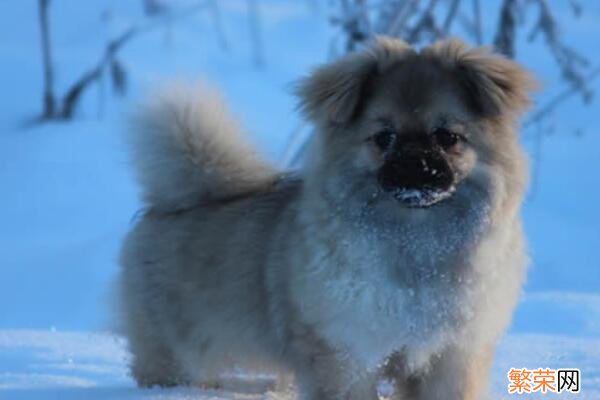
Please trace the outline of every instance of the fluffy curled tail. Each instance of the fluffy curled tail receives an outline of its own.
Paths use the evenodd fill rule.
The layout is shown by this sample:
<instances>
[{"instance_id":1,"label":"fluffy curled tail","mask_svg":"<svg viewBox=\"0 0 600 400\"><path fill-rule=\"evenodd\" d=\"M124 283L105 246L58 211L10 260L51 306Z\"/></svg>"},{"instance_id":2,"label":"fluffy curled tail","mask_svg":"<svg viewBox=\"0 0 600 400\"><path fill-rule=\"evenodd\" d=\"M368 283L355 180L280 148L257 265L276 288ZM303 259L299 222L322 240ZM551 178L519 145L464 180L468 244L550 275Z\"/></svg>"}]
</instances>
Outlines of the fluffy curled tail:
<instances>
[{"instance_id":1,"label":"fluffy curled tail","mask_svg":"<svg viewBox=\"0 0 600 400\"><path fill-rule=\"evenodd\" d=\"M214 90L203 87L193 89L175 87L163 92L143 107L135 117L131 136L138 178L142 188L142 196L145 204L155 210L168 211L186 209L199 204L242 195L259 190L274 181L277 172L259 157L240 132L238 123L230 114L219 93Z\"/></svg>"}]
</instances>

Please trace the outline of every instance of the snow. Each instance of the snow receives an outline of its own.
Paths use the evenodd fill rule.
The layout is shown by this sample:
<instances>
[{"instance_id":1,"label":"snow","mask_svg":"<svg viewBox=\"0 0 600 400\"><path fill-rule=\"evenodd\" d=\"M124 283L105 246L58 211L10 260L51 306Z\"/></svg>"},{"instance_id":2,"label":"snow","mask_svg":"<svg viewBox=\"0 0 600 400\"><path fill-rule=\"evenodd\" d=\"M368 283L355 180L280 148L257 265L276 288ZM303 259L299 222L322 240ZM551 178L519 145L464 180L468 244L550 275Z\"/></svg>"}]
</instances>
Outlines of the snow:
<instances>
[{"instance_id":1,"label":"snow","mask_svg":"<svg viewBox=\"0 0 600 400\"><path fill-rule=\"evenodd\" d=\"M0 335L0 393L3 399L121 399L125 400L144 399L174 399L178 400L193 399L259 399L265 396L256 393L255 388L239 386L219 391L195 388L137 389L128 375L127 366L128 355L123 339L110 333L66 332L54 330L1 330ZM584 386L581 393L573 398L593 400L600 397L600 338L588 339L556 335L530 334L514 334L507 337L500 345L494 367L494 371L508 371L511 367L519 368L526 366L531 369L539 367L559 368L575 366L583 371L582 382ZM511 398L506 393L507 383L504 372L493 375L492 387L497 399ZM266 398L283 399L290 394L268 393ZM380 393L389 393L390 387L384 381L380 385ZM526 398L552 398L557 396L550 394L536 396L532 395ZM570 397L562 393L561 398Z\"/></svg>"},{"instance_id":2,"label":"snow","mask_svg":"<svg viewBox=\"0 0 600 400\"><path fill-rule=\"evenodd\" d=\"M262 0L265 67L253 66L244 1L223 1L223 20L229 50L220 50L206 13L186 19L168 31L160 30L134 39L121 56L130 73L128 96L123 99L112 98L107 82L87 94L74 122L31 126L26 123L41 107L41 77L36 2L0 2L0 85L2 92L0 103L0 351L0 399L203 399L262 398L258 395L186 388L137 390L127 371L128 356L123 339L110 333L111 284L116 274L119 243L140 206L122 138L127 113L151 88L173 77L195 80L201 76L220 85L259 148L273 161L281 160L288 135L301 124L289 88L293 80L306 73L317 62L327 59L329 33L324 6L313 8L296 1ZM511 368L581 368L582 392L572 398L600 399L600 218L600 154L597 103L584 108L579 99L571 99L549 121L554 128L540 143L535 141L535 127L525 130L523 142L538 164L533 177L533 187L523 212L531 249L532 264L527 285L510 330L500 346L492 373L493 398L516 398L506 394L506 372ZM52 2L51 13L58 87L61 94L72 80L95 62L103 43L141 15L139 2L96 0L85 2ZM594 66L600 62L600 55L593 53L600 30L600 8L585 4L581 20L571 19L566 0L556 6L564 7L567 39L588 53ZM524 63L540 74L549 90L538 98L542 104L561 89L559 76L541 45L523 43L519 55ZM549 393L538 398L555 398Z\"/></svg>"},{"instance_id":3,"label":"snow","mask_svg":"<svg viewBox=\"0 0 600 400\"><path fill-rule=\"evenodd\" d=\"M432 190L404 189L400 189L394 192L394 197L408 205L415 207L427 207L447 198L455 191L454 186L447 190Z\"/></svg>"}]
</instances>

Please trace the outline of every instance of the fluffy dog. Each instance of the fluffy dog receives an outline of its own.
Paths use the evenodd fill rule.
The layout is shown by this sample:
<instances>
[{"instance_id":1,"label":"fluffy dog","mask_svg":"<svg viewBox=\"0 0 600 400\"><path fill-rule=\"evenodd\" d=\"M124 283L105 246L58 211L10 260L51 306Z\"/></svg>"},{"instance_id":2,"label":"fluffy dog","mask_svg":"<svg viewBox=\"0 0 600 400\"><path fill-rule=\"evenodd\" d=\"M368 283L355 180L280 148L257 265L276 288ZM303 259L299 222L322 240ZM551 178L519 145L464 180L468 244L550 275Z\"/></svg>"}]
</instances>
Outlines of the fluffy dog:
<instances>
[{"instance_id":1,"label":"fluffy dog","mask_svg":"<svg viewBox=\"0 0 600 400\"><path fill-rule=\"evenodd\" d=\"M519 210L526 186L527 166L517 135L517 120L527 106L534 80L518 64L482 49L471 49L458 40L442 41L418 52L399 40L380 38L365 50L321 67L299 83L297 91L303 112L316 128L304 169L296 176L282 173L261 160L249 146L216 94L208 90L171 92L149 104L136 121L133 138L137 168L147 210L126 240L122 252L121 291L127 338L133 355L132 372L140 385L210 384L232 368L262 368L293 373L302 400L377 399L377 382L383 378L393 383L396 399L481 399L495 345L508 325L522 285L527 262Z\"/></svg>"}]
</instances>

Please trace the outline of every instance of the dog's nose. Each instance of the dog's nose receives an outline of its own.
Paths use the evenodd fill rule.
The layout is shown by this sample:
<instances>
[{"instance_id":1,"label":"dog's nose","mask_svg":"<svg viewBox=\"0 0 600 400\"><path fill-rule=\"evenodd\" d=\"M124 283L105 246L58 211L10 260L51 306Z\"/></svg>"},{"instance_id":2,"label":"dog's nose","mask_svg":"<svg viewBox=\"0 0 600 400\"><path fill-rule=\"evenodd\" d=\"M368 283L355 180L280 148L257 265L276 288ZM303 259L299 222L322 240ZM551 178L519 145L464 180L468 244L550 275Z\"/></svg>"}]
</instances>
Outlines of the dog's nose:
<instances>
[{"instance_id":1,"label":"dog's nose","mask_svg":"<svg viewBox=\"0 0 600 400\"><path fill-rule=\"evenodd\" d=\"M426 153L435 149L436 145L432 136L423 130L414 130L401 134L396 143L396 149L397 153L407 155L417 155L422 152Z\"/></svg>"},{"instance_id":2,"label":"dog's nose","mask_svg":"<svg viewBox=\"0 0 600 400\"><path fill-rule=\"evenodd\" d=\"M448 163L438 151L425 149L416 147L412 147L404 149L391 159L386 161L379 171L378 179L383 189L388 191L402 189L439 189L444 190L450 188L453 183L453 174L451 168Z\"/></svg>"}]
</instances>

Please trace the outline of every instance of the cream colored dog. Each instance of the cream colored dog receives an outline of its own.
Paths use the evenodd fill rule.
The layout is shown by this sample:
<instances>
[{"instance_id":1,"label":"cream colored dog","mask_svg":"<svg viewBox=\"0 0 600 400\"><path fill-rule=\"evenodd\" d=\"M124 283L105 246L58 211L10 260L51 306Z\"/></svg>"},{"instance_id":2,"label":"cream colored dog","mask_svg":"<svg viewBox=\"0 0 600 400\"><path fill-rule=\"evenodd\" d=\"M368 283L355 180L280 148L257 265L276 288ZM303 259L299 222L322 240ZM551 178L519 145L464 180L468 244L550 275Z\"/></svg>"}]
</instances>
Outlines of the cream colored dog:
<instances>
[{"instance_id":1,"label":"cream colored dog","mask_svg":"<svg viewBox=\"0 0 600 400\"><path fill-rule=\"evenodd\" d=\"M303 111L316 127L305 169L296 177L284 175L259 159L247 144L216 94L206 90L172 92L150 105L136 122L134 141L138 171L147 211L127 238L122 251L122 304L133 362L132 371L140 386L217 383L220 375L237 367L293 372L302 400L377 399L376 383L383 378L394 383L396 399L479 399L483 396L494 347L508 325L522 285L527 261L519 213L526 183L526 163L517 137L516 122L527 105L533 79L516 63L482 49L470 49L459 41L443 41L417 52L402 41L382 38L364 51L320 67L298 85L298 93Z\"/></svg>"}]
</instances>

